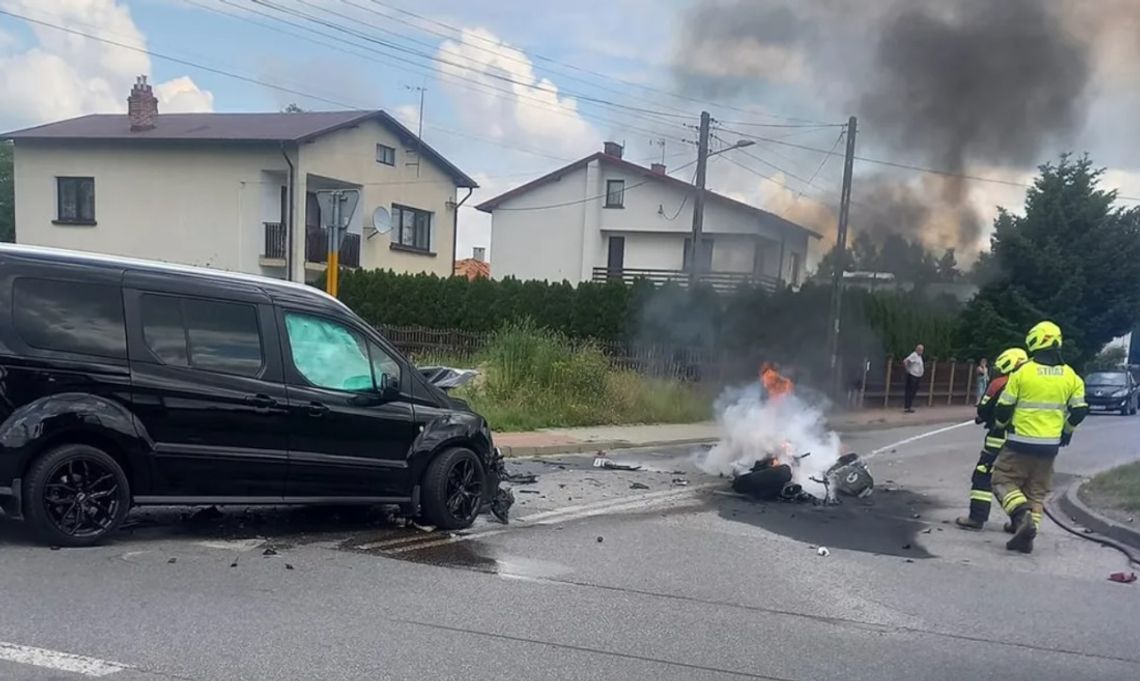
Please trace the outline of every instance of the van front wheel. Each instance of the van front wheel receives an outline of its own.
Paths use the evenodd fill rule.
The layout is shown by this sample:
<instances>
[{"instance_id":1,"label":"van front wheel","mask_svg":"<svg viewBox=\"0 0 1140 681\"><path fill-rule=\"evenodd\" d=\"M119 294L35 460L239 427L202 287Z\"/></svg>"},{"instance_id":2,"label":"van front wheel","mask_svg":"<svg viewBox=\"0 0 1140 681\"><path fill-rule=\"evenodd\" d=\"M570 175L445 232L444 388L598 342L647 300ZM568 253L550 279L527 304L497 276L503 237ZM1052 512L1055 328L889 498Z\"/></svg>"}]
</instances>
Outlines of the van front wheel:
<instances>
[{"instance_id":1,"label":"van front wheel","mask_svg":"<svg viewBox=\"0 0 1140 681\"><path fill-rule=\"evenodd\" d=\"M424 476L421 502L425 519L430 523L442 529L451 530L468 528L473 522L482 508L486 483L483 465L479 459L472 451L462 448L452 448L438 455L431 461Z\"/></svg>"},{"instance_id":2,"label":"van front wheel","mask_svg":"<svg viewBox=\"0 0 1140 681\"><path fill-rule=\"evenodd\" d=\"M34 463L25 481L25 518L40 540L55 546L77 547L94 545L116 530L126 515L130 505L129 483L121 467L111 456L99 449L81 444L70 444L51 450Z\"/></svg>"}]
</instances>

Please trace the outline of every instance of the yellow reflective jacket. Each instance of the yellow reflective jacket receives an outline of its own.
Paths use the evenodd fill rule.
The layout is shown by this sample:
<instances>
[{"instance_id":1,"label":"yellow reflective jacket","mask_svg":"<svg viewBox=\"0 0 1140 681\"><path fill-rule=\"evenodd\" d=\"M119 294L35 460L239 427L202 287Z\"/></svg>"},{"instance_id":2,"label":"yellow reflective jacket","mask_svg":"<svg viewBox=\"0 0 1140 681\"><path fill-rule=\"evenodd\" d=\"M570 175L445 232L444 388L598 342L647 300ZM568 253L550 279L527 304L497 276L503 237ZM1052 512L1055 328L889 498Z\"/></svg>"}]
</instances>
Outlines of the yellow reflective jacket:
<instances>
[{"instance_id":1,"label":"yellow reflective jacket","mask_svg":"<svg viewBox=\"0 0 1140 681\"><path fill-rule=\"evenodd\" d=\"M1052 364L1042 363L1033 358L1012 374L998 400L998 421L1004 424L1007 420L1001 417L1013 409L1008 421L1012 431L1007 435L1009 449L1026 453L1051 456L1057 453L1063 433L1072 431L1087 412L1084 382L1071 367L1062 363Z\"/></svg>"}]
</instances>

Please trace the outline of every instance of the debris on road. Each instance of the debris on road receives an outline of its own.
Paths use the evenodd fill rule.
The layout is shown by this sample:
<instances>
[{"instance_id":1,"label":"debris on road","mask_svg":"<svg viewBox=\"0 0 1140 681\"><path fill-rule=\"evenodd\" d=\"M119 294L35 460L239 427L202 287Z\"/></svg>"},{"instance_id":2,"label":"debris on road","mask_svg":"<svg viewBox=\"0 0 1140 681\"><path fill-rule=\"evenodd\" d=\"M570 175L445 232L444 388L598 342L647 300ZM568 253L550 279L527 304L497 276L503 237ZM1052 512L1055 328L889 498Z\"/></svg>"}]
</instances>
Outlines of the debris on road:
<instances>
[{"instance_id":1,"label":"debris on road","mask_svg":"<svg viewBox=\"0 0 1140 681\"><path fill-rule=\"evenodd\" d=\"M170 564L174 564L177 562L177 558L175 557L171 557L173 558L168 559L167 563Z\"/></svg>"},{"instance_id":2,"label":"debris on road","mask_svg":"<svg viewBox=\"0 0 1140 681\"><path fill-rule=\"evenodd\" d=\"M630 484L630 489L645 490L651 489L648 485L638 482L634 482Z\"/></svg>"},{"instance_id":3,"label":"debris on road","mask_svg":"<svg viewBox=\"0 0 1140 681\"><path fill-rule=\"evenodd\" d=\"M187 522L195 524L212 522L222 519L225 515L215 506L209 506L195 511L186 518Z\"/></svg>"},{"instance_id":4,"label":"debris on road","mask_svg":"<svg viewBox=\"0 0 1140 681\"><path fill-rule=\"evenodd\" d=\"M830 555L829 549L821 546L817 549L817 554L822 557L826 557Z\"/></svg>"},{"instance_id":5,"label":"debris on road","mask_svg":"<svg viewBox=\"0 0 1140 681\"><path fill-rule=\"evenodd\" d=\"M501 487L496 493L491 502L490 509L493 517L503 524L508 524L509 520L509 509L513 504L515 499L512 491Z\"/></svg>"},{"instance_id":6,"label":"debris on road","mask_svg":"<svg viewBox=\"0 0 1140 681\"><path fill-rule=\"evenodd\" d=\"M599 543L603 543L604 539L601 535L596 538L596 542Z\"/></svg>"},{"instance_id":7,"label":"debris on road","mask_svg":"<svg viewBox=\"0 0 1140 681\"><path fill-rule=\"evenodd\" d=\"M285 565L285 569L288 570L294 570L294 566L292 564L286 563Z\"/></svg>"},{"instance_id":8,"label":"debris on road","mask_svg":"<svg viewBox=\"0 0 1140 681\"><path fill-rule=\"evenodd\" d=\"M274 556L279 554L275 549L271 548L266 548L261 555L266 556Z\"/></svg>"},{"instance_id":9,"label":"debris on road","mask_svg":"<svg viewBox=\"0 0 1140 681\"><path fill-rule=\"evenodd\" d=\"M528 489L521 489L517 491L522 494L540 494L540 490Z\"/></svg>"},{"instance_id":10,"label":"debris on road","mask_svg":"<svg viewBox=\"0 0 1140 681\"><path fill-rule=\"evenodd\" d=\"M620 470L633 471L640 470L642 466L635 466L623 464L619 464L615 462L603 451L598 451L593 462L593 467L614 470Z\"/></svg>"},{"instance_id":11,"label":"debris on road","mask_svg":"<svg viewBox=\"0 0 1140 681\"><path fill-rule=\"evenodd\" d=\"M685 479L681 478L673 478L671 483L675 486L689 486L689 481Z\"/></svg>"},{"instance_id":12,"label":"debris on road","mask_svg":"<svg viewBox=\"0 0 1140 681\"><path fill-rule=\"evenodd\" d=\"M1127 573L1121 572L1117 572L1110 575L1108 579L1111 581L1119 583L1129 584L1137 581L1137 575L1133 572Z\"/></svg>"},{"instance_id":13,"label":"debris on road","mask_svg":"<svg viewBox=\"0 0 1140 681\"><path fill-rule=\"evenodd\" d=\"M500 477L504 481L516 484L532 484L536 483L538 479L537 475L531 474L516 474L506 473Z\"/></svg>"}]
</instances>

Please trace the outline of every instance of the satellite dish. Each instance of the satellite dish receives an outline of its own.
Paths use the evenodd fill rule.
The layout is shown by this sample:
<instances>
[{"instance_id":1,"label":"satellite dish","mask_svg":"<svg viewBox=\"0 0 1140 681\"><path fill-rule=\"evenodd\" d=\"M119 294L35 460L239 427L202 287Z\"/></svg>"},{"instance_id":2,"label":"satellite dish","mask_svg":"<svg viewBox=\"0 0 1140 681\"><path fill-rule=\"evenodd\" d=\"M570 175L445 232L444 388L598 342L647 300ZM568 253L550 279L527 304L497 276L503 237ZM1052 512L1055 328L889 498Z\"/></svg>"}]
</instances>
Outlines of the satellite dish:
<instances>
[{"instance_id":1,"label":"satellite dish","mask_svg":"<svg viewBox=\"0 0 1140 681\"><path fill-rule=\"evenodd\" d=\"M373 234L385 234L391 231L392 227L390 212L381 205L374 210L372 217Z\"/></svg>"}]
</instances>

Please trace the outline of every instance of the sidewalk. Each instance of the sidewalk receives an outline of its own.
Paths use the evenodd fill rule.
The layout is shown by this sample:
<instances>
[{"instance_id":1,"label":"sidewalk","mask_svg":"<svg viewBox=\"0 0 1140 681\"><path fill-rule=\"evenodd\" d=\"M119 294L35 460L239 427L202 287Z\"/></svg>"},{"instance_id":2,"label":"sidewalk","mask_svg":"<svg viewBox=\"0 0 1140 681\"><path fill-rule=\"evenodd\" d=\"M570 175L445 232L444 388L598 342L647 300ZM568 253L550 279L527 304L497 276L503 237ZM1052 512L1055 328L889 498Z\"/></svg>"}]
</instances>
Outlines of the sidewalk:
<instances>
[{"instance_id":1,"label":"sidewalk","mask_svg":"<svg viewBox=\"0 0 1140 681\"><path fill-rule=\"evenodd\" d=\"M536 432L494 433L494 443L502 449L504 456L525 456L572 453L596 449L613 449L710 443L718 439L719 431L716 423L712 421L686 424L663 424L544 429ZM896 409L885 410L875 409L833 414L828 421L830 427L840 432L850 432L908 426L960 422L972 418L976 412L973 406L923 408L912 414L905 414Z\"/></svg>"}]
</instances>

